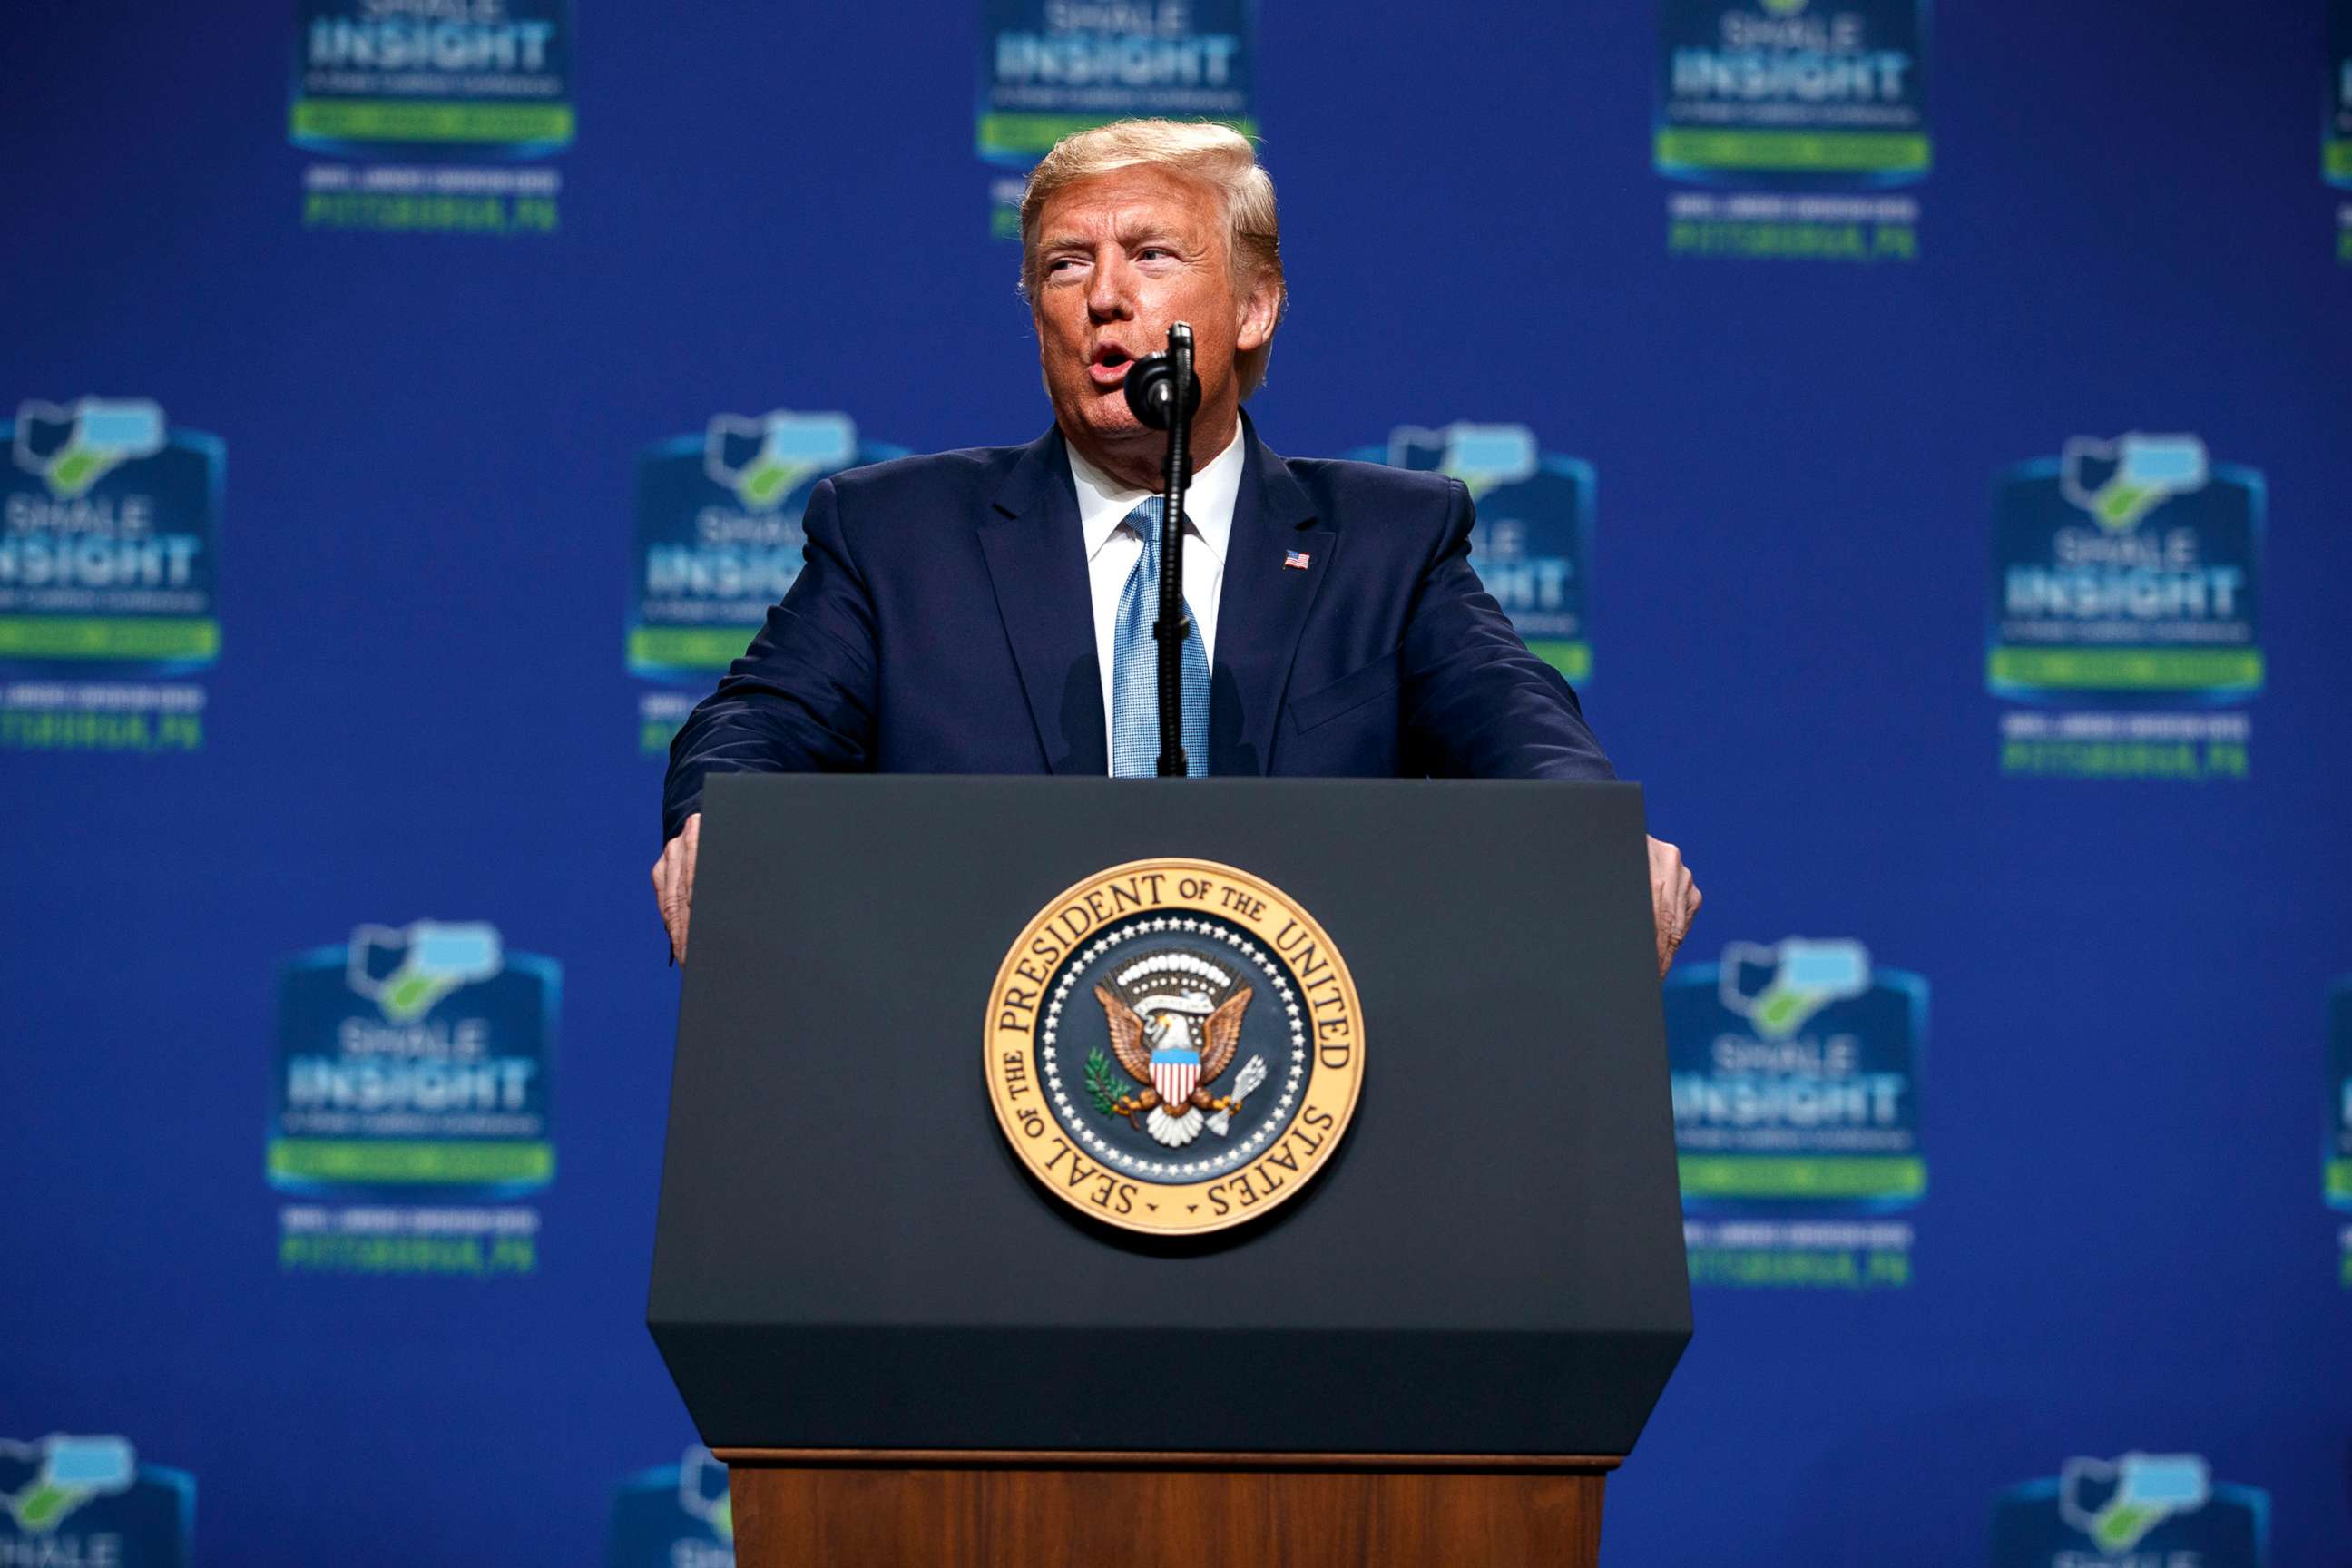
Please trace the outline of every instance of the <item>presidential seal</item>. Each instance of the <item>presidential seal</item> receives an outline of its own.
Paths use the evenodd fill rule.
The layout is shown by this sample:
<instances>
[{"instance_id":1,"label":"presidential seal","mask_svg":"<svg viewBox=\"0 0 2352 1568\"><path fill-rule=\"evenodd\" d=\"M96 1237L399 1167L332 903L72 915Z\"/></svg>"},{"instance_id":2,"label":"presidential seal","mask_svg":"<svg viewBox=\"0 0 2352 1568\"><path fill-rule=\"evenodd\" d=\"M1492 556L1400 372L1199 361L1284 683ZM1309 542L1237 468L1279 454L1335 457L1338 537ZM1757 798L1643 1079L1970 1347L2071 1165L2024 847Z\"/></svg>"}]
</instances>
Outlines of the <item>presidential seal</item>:
<instances>
[{"instance_id":1,"label":"presidential seal","mask_svg":"<svg viewBox=\"0 0 2352 1568\"><path fill-rule=\"evenodd\" d=\"M1156 1235L1208 1233L1261 1217L1293 1195L1329 1161L1353 1114L1362 1076L1363 1041L1357 990L1324 930L1277 888L1237 868L1206 860L1151 859L1114 867L1073 886L1042 910L1015 942L997 975L984 1033L985 1073L997 1120L1020 1158L1050 1192L1093 1219Z\"/></svg>"}]
</instances>

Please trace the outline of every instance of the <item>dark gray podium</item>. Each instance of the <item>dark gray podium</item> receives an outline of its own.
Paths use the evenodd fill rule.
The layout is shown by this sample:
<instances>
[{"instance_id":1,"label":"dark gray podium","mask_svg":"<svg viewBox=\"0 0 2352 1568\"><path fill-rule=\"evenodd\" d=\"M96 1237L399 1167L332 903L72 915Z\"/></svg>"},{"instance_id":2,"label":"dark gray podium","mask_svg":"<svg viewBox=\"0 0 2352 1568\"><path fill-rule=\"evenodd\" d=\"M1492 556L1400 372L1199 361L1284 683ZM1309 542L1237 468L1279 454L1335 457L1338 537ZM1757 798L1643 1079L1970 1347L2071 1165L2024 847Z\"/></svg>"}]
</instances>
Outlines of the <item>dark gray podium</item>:
<instances>
[{"instance_id":1,"label":"dark gray podium","mask_svg":"<svg viewBox=\"0 0 2352 1568\"><path fill-rule=\"evenodd\" d=\"M670 1113L648 1324L705 1441L731 1465L738 1553L747 1564L1160 1563L1591 1563L1597 1552L1602 1477L1630 1450L1691 1331L1639 795L1634 786L1413 781L1154 781L722 775L709 786ZM1010 950L1058 894L1110 867L1154 858L1245 869L1309 911L1355 982L1361 1081L1346 1134L1266 1216L1208 1234L1146 1235L1082 1214L1022 1162L983 1082L983 1038ZM1105 1012L1081 994L1071 1004L1073 1039L1103 1037Z\"/></svg>"}]
</instances>

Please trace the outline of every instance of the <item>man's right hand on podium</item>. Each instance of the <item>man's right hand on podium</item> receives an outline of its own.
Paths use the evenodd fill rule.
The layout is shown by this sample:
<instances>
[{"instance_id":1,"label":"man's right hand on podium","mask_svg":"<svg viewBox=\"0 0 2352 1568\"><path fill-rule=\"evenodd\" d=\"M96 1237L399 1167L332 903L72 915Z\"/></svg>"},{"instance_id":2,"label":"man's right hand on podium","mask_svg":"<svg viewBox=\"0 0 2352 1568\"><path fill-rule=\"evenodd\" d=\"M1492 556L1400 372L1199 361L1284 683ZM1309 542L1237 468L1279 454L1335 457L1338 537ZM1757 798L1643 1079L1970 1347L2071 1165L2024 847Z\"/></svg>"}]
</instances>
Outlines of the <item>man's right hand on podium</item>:
<instances>
[{"instance_id":1,"label":"man's right hand on podium","mask_svg":"<svg viewBox=\"0 0 2352 1568\"><path fill-rule=\"evenodd\" d=\"M673 963L684 964L687 953L688 931L701 816L698 812L688 816L678 835L670 839L650 871L658 907L669 938Z\"/></svg>"}]
</instances>

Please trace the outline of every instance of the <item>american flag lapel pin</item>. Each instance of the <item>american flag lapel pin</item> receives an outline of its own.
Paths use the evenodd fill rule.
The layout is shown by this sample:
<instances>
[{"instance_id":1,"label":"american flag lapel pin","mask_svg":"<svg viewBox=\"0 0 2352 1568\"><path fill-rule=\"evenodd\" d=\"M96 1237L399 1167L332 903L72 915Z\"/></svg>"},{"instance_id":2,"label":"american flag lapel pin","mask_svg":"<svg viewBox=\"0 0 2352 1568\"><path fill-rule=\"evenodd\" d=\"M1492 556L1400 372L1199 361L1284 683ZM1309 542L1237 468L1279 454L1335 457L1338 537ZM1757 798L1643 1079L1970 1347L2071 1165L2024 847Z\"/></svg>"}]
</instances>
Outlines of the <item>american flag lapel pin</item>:
<instances>
[{"instance_id":1,"label":"american flag lapel pin","mask_svg":"<svg viewBox=\"0 0 2352 1568\"><path fill-rule=\"evenodd\" d=\"M1305 570L1310 565L1311 557L1308 552L1294 550L1285 551L1283 565L1286 568Z\"/></svg>"}]
</instances>

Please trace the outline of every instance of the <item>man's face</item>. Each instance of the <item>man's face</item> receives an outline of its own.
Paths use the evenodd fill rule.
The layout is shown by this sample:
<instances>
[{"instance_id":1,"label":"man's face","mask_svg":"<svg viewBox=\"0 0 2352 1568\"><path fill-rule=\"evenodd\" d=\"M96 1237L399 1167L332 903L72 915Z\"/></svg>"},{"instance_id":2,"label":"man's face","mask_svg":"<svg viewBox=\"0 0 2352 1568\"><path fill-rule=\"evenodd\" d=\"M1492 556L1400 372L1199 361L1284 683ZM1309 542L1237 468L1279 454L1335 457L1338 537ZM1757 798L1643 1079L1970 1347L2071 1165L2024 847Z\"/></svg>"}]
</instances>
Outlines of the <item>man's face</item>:
<instances>
[{"instance_id":1,"label":"man's face","mask_svg":"<svg viewBox=\"0 0 2352 1568\"><path fill-rule=\"evenodd\" d=\"M1240 401L1234 371L1236 353L1264 345L1273 330L1275 294L1269 284L1243 298L1235 292L1221 199L1200 183L1151 167L1137 167L1075 184L1050 197L1039 214L1037 274L1034 301L1044 375L1060 428L1091 460L1114 470L1156 462L1163 437L1140 426L1125 402L1123 385L1133 361L1165 349L1169 324L1184 320L1194 329L1196 371L1204 391L1194 427L1197 448L1206 458L1230 439Z\"/></svg>"}]
</instances>

